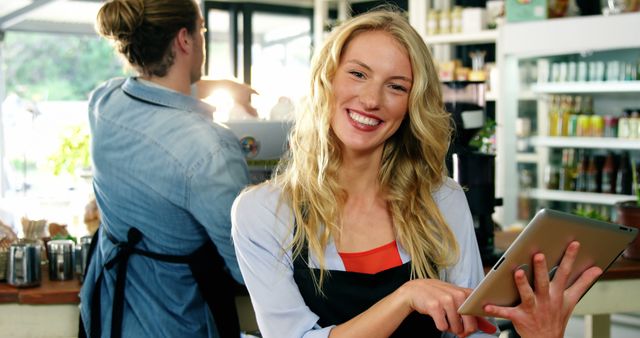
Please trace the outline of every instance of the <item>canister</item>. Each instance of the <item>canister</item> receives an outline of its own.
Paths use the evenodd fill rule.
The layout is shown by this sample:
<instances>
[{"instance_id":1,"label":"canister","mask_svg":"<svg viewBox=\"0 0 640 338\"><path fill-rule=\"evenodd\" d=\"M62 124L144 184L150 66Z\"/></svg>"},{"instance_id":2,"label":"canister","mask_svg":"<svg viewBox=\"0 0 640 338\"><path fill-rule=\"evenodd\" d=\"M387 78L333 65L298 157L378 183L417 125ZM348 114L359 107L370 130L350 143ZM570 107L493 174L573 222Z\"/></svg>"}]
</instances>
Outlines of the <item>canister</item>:
<instances>
[{"instance_id":1,"label":"canister","mask_svg":"<svg viewBox=\"0 0 640 338\"><path fill-rule=\"evenodd\" d=\"M76 248L76 252L75 256L76 260L76 272L78 275L80 281L83 281L84 276L84 272L86 269L88 261L88 255L91 243L92 237L88 235L80 238L80 243Z\"/></svg>"},{"instance_id":2,"label":"canister","mask_svg":"<svg viewBox=\"0 0 640 338\"><path fill-rule=\"evenodd\" d=\"M38 243L24 242L12 243L9 249L9 256L7 274L7 283L17 287L28 287L40 285L41 281L41 247Z\"/></svg>"},{"instance_id":3,"label":"canister","mask_svg":"<svg viewBox=\"0 0 640 338\"><path fill-rule=\"evenodd\" d=\"M69 280L74 278L75 267L74 263L75 257L74 248L75 246L73 240L52 240L47 243L49 266L49 274L50 280Z\"/></svg>"}]
</instances>

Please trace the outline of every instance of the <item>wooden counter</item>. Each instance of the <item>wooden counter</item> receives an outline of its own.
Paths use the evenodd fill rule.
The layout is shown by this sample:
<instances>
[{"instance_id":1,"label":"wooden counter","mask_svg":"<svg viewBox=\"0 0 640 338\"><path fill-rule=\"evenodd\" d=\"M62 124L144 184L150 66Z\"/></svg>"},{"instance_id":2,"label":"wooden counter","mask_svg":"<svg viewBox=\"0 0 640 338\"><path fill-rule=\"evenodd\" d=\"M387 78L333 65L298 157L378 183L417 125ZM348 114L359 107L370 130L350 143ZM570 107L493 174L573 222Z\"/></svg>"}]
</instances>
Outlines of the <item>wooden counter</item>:
<instances>
[{"instance_id":1,"label":"wooden counter","mask_svg":"<svg viewBox=\"0 0 640 338\"><path fill-rule=\"evenodd\" d=\"M77 279L66 281L49 281L48 270L42 269L42 282L40 286L29 288L16 288L7 284L4 282L0 283L0 303L39 304L79 304L79 299L78 295L81 285ZM640 279L640 261L631 260L620 257L614 263L599 280ZM505 250L513 241L517 236L518 232L495 232L495 245L498 250ZM241 292L235 292L239 294L244 294ZM491 268L486 266L487 270Z\"/></svg>"},{"instance_id":2,"label":"wooden counter","mask_svg":"<svg viewBox=\"0 0 640 338\"><path fill-rule=\"evenodd\" d=\"M49 279L48 270L43 267L41 285L39 286L24 288L19 288L9 285L5 282L0 283L0 303L14 303L35 305L58 304L78 304L80 300L78 296L81 285L78 279L63 281L52 281Z\"/></svg>"},{"instance_id":3,"label":"wooden counter","mask_svg":"<svg viewBox=\"0 0 640 338\"><path fill-rule=\"evenodd\" d=\"M55 331L57 337L73 337L77 336L79 292L81 284L77 279L68 281L49 281L48 271L43 269L41 286L29 288L17 288L0 282L0 324L2 336L23 337L50 336ZM583 298L574 311L574 315L585 315L585 338L610 338L610 313L640 312L640 302L629 301L633 299L640 299L640 261L629 260L621 257L615 262ZM236 299L242 329L246 331L255 331L257 327L250 300L245 291L239 293ZM505 250L517 236L517 232L495 232L495 242L497 250ZM49 327L35 324L44 322L49 323Z\"/></svg>"}]
</instances>

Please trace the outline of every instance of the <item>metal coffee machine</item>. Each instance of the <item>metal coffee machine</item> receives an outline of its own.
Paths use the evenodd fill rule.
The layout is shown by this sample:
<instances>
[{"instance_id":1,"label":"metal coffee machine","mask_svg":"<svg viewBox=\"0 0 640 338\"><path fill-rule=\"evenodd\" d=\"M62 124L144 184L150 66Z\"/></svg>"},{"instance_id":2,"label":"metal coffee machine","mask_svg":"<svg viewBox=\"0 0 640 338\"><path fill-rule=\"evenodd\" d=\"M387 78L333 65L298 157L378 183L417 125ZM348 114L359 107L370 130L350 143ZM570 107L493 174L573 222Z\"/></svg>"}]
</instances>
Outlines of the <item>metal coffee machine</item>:
<instances>
[{"instance_id":1,"label":"metal coffee machine","mask_svg":"<svg viewBox=\"0 0 640 338\"><path fill-rule=\"evenodd\" d=\"M288 135L292 125L292 121L284 121L278 120L274 121L256 120L240 120L236 121L229 121L224 123L235 135L239 140L246 159L249 170L251 181L254 185L270 178L273 170L274 170L283 154L288 150Z\"/></svg>"},{"instance_id":2,"label":"metal coffee machine","mask_svg":"<svg viewBox=\"0 0 640 338\"><path fill-rule=\"evenodd\" d=\"M446 162L449 173L464 189L473 219L476 236L483 264L493 265L502 254L495 251L494 240L494 229L495 225L492 218L495 206L501 205L501 199L495 199L495 154L483 153L470 145L470 141L483 127L486 121L485 98L485 82L452 81L443 83L442 87L446 110L451 113L455 128Z\"/></svg>"}]
</instances>

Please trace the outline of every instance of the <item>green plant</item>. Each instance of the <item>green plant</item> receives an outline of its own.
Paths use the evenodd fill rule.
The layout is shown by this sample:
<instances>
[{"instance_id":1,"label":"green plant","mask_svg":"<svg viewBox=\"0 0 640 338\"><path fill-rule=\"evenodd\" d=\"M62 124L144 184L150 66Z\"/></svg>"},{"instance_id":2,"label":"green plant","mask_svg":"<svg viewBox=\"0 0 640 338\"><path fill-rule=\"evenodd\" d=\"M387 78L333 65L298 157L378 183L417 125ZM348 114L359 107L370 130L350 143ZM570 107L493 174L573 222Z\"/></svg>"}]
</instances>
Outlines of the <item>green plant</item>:
<instances>
[{"instance_id":1,"label":"green plant","mask_svg":"<svg viewBox=\"0 0 640 338\"><path fill-rule=\"evenodd\" d=\"M90 164L89 150L90 144L90 137L88 132L82 126L79 125L73 126L65 130L61 138L61 142L57 152L49 157L50 164L53 168L53 173L57 176L63 171L65 171L71 175L75 175L77 169L81 169L88 168Z\"/></svg>"},{"instance_id":2,"label":"green plant","mask_svg":"<svg viewBox=\"0 0 640 338\"><path fill-rule=\"evenodd\" d=\"M573 213L577 215L593 219L605 221L609 221L608 217L595 210L591 209L587 209L580 208L576 209L575 209Z\"/></svg>"},{"instance_id":3,"label":"green plant","mask_svg":"<svg viewBox=\"0 0 640 338\"><path fill-rule=\"evenodd\" d=\"M481 152L486 153L494 153L494 149L493 145L496 126L497 125L495 121L489 118L487 118L483 126L473 137L469 142L469 146L474 148Z\"/></svg>"}]
</instances>

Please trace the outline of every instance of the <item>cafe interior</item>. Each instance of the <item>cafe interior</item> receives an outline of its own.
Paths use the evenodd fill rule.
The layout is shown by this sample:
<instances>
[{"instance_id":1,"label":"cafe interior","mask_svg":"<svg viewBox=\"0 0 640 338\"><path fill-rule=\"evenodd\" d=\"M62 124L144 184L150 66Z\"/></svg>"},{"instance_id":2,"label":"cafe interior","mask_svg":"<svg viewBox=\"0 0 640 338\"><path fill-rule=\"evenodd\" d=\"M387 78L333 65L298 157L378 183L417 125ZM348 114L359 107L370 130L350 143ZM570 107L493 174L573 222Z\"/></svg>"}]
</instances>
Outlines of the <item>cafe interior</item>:
<instances>
[{"instance_id":1,"label":"cafe interior","mask_svg":"<svg viewBox=\"0 0 640 338\"><path fill-rule=\"evenodd\" d=\"M239 140L245 153L252 184L267 180L287 147L287 137L298 107L305 98L312 55L332 28L347 18L389 2L406 11L409 21L427 43L437 64L446 110L450 112L456 129L447 161L448 174L465 188L485 273L489 271L541 208L550 208L625 226L640 228L640 45L640 2L636 0L529 0L281 0L225 1L198 0L207 29L204 74L209 79L231 79L248 84L258 92L250 99L259 116L248 115L224 90L212 91L204 100L217 108L211 119L228 126ZM93 189L87 105L91 90L110 78L134 74L95 31L94 21L103 0L0 0L0 337L77 337L81 286L91 240L101 220ZM577 305L564 337L619 338L640 337L640 243L637 238L610 266ZM247 291L239 290L236 297L240 327L245 337L261 336ZM506 321L498 321L503 337L517 337Z\"/></svg>"}]
</instances>

